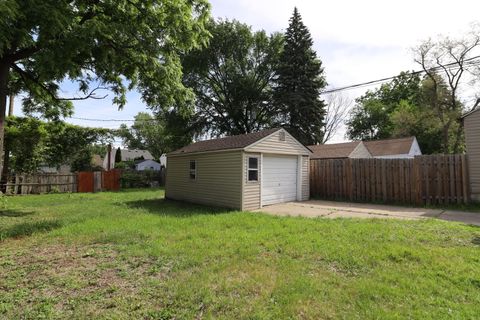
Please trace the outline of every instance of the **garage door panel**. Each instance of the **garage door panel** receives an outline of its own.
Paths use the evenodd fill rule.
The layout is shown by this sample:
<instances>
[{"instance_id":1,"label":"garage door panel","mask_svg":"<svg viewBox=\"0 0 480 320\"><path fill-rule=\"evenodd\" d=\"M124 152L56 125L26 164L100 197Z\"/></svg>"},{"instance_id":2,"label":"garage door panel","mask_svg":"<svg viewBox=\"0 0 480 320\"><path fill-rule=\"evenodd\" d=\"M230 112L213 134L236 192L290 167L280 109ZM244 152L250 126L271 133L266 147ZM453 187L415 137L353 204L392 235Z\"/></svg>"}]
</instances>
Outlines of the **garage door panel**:
<instances>
[{"instance_id":1,"label":"garage door panel","mask_svg":"<svg viewBox=\"0 0 480 320\"><path fill-rule=\"evenodd\" d=\"M263 157L262 192L262 205L266 205L296 200L297 178L297 157L290 157L270 155Z\"/></svg>"}]
</instances>

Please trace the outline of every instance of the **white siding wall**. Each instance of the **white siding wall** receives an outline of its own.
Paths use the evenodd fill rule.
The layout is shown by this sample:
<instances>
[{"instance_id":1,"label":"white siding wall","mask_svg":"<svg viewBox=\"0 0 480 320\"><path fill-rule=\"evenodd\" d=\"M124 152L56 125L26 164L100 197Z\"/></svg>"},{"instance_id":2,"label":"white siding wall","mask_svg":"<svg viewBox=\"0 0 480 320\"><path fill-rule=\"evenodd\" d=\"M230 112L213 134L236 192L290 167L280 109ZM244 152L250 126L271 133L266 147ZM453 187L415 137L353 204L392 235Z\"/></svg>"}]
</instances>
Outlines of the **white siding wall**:
<instances>
[{"instance_id":1,"label":"white siding wall","mask_svg":"<svg viewBox=\"0 0 480 320\"><path fill-rule=\"evenodd\" d=\"M194 154L168 157L168 165L166 181L166 197L171 199L187 201L197 203L241 209L242 205L242 151L233 151L231 152L225 152L198 154ZM189 177L189 164L190 160L197 160L197 179L192 181Z\"/></svg>"},{"instance_id":2,"label":"white siding wall","mask_svg":"<svg viewBox=\"0 0 480 320\"><path fill-rule=\"evenodd\" d=\"M349 156L349 158L372 158L372 156L366 147L363 142L360 142L351 153Z\"/></svg>"},{"instance_id":3,"label":"white siding wall","mask_svg":"<svg viewBox=\"0 0 480 320\"><path fill-rule=\"evenodd\" d=\"M161 167L161 166L158 162L151 160L146 160L136 165L136 170L141 171L148 170L152 170L159 171Z\"/></svg>"},{"instance_id":4,"label":"white siding wall","mask_svg":"<svg viewBox=\"0 0 480 320\"><path fill-rule=\"evenodd\" d=\"M287 132L283 130L279 130L266 138L267 139L260 140L258 143L246 148L246 151L251 152L257 152L277 154L300 155L309 155L310 153L306 148L295 139ZM280 138L281 132L285 132L285 141L281 141Z\"/></svg>"}]
</instances>

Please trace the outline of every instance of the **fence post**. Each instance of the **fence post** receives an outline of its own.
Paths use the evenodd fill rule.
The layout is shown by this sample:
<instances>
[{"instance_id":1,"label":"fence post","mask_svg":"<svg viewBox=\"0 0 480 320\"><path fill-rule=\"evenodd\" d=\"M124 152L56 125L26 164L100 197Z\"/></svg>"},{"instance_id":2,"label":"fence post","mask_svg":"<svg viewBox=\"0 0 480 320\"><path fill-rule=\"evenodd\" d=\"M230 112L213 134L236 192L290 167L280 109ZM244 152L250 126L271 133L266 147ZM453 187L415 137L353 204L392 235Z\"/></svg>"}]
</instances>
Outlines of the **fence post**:
<instances>
[{"instance_id":1,"label":"fence post","mask_svg":"<svg viewBox=\"0 0 480 320\"><path fill-rule=\"evenodd\" d=\"M413 162L413 192L415 200L414 199L415 204L419 206L422 205L422 196L423 194L421 176L421 159L419 156L415 156Z\"/></svg>"},{"instance_id":2,"label":"fence post","mask_svg":"<svg viewBox=\"0 0 480 320\"><path fill-rule=\"evenodd\" d=\"M353 174L352 163L352 159L346 159L344 163L345 163L346 169L346 177L348 197L349 201L353 201Z\"/></svg>"},{"instance_id":3,"label":"fence post","mask_svg":"<svg viewBox=\"0 0 480 320\"><path fill-rule=\"evenodd\" d=\"M461 156L462 172L463 198L463 202L466 204L470 202L470 185L468 171L468 166L467 155L463 155Z\"/></svg>"}]
</instances>

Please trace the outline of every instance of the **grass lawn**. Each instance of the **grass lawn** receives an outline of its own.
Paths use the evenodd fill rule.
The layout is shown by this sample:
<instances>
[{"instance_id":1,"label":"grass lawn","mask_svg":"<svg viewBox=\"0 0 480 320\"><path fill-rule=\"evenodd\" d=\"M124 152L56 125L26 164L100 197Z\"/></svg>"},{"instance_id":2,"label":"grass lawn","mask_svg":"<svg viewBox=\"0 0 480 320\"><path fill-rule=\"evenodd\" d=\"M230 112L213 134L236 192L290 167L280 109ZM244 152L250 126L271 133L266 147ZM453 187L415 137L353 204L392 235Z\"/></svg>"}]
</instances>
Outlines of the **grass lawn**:
<instances>
[{"instance_id":1,"label":"grass lawn","mask_svg":"<svg viewBox=\"0 0 480 320\"><path fill-rule=\"evenodd\" d=\"M165 201L162 189L92 194L59 194L2 198L0 217L0 318L13 319L63 318L128 319L338 319L477 319L480 315L480 228L435 220L415 221L392 220L319 219L277 217L255 213L229 211Z\"/></svg>"}]
</instances>

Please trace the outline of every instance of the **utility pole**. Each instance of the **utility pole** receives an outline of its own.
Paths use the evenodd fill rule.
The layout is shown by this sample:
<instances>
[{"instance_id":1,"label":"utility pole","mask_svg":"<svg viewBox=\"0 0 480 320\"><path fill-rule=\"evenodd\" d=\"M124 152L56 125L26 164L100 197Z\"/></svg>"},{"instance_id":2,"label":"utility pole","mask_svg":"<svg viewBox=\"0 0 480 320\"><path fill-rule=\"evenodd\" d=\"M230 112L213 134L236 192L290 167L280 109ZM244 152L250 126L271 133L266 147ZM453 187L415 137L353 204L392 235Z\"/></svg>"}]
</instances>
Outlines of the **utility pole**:
<instances>
[{"instance_id":1,"label":"utility pole","mask_svg":"<svg viewBox=\"0 0 480 320\"><path fill-rule=\"evenodd\" d=\"M111 158L112 146L110 143L107 148L108 148L107 151L108 149L107 155L108 159L107 160L107 171L110 171L111 169Z\"/></svg>"},{"instance_id":2,"label":"utility pole","mask_svg":"<svg viewBox=\"0 0 480 320\"><path fill-rule=\"evenodd\" d=\"M9 106L8 117L13 116L14 104L14 97L15 96L11 95L9 97Z\"/></svg>"}]
</instances>

